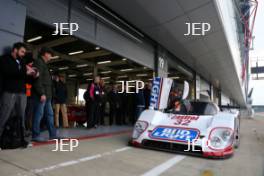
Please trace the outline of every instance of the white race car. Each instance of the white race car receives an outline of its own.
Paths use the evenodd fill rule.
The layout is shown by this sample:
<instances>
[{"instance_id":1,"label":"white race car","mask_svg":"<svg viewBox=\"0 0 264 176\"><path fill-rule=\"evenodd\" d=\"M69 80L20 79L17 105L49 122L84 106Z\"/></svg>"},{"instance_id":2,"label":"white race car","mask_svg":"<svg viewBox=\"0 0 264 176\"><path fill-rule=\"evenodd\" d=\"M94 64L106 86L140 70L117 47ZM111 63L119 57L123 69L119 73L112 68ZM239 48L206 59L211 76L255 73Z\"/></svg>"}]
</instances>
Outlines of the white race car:
<instances>
[{"instance_id":1,"label":"white race car","mask_svg":"<svg viewBox=\"0 0 264 176\"><path fill-rule=\"evenodd\" d=\"M193 101L189 103L190 107L189 111L184 113L182 112L178 113L173 110L152 110L150 109L143 111L135 125L131 142L132 146L154 149L176 152L182 152L206 157L223 158L230 156L234 153L234 148L239 146L239 111L220 111L218 106L212 102L205 102Z\"/></svg>"}]
</instances>

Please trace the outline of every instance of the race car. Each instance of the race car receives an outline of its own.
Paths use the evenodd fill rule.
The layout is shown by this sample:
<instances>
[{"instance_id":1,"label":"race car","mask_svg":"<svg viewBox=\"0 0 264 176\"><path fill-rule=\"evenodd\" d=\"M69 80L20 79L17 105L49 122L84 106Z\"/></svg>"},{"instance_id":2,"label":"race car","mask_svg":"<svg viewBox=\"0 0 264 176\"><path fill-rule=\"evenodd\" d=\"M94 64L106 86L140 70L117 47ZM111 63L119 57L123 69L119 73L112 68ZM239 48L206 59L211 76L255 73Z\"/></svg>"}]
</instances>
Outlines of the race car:
<instances>
[{"instance_id":1,"label":"race car","mask_svg":"<svg viewBox=\"0 0 264 176\"><path fill-rule=\"evenodd\" d=\"M208 101L189 101L187 110L183 111L175 111L175 109L148 109L142 112L134 127L132 138L130 142L133 146L146 148L191 154L205 157L222 158L230 156L234 153L234 148L239 146L239 111L220 111L219 107L215 103Z\"/></svg>"}]
</instances>

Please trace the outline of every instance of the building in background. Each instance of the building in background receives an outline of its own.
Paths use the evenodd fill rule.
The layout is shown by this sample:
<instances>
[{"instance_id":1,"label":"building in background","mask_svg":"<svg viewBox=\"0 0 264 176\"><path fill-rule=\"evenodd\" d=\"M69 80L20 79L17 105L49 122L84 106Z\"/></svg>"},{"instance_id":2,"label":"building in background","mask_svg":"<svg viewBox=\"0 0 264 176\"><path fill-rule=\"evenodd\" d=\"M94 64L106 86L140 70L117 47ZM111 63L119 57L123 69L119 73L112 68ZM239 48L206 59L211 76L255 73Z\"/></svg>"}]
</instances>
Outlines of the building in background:
<instances>
[{"instance_id":1,"label":"building in background","mask_svg":"<svg viewBox=\"0 0 264 176\"><path fill-rule=\"evenodd\" d=\"M70 100L72 104L79 101L78 93L80 88L86 89L88 82L96 75L102 75L106 83L115 82L121 79L130 80L140 79L147 82L152 79L153 75L176 79L187 80L191 85L191 98L201 100L211 100L221 105L232 105L247 108L247 101L249 74L249 51L252 39L252 31L254 24L248 21L254 21L257 7L257 1L241 0L224 1L220 0L190 1L181 0L169 1L154 1L150 4L147 0L134 1L130 0L124 4L122 0L94 0L88 1L78 0L74 1L54 0L2 0L0 4L1 18L0 31L0 54L4 53L13 42L24 41L30 46L30 50L34 57L41 46L51 47L56 55L50 65L51 71L62 72L67 76ZM71 36L52 36L55 27L55 23L77 23L79 27ZM206 32L198 35L186 35L188 28L187 24L199 23L209 24L211 29Z\"/></svg>"}]
</instances>

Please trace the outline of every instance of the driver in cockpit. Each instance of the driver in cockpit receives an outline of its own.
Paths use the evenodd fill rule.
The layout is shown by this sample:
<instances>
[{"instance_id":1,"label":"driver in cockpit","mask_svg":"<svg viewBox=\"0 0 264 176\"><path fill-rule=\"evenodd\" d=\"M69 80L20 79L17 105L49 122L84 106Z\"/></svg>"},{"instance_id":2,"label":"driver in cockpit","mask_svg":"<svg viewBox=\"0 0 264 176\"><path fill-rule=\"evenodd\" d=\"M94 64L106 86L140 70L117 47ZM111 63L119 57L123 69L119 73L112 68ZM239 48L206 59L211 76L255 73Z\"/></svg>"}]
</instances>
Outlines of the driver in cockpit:
<instances>
[{"instance_id":1,"label":"driver in cockpit","mask_svg":"<svg viewBox=\"0 0 264 176\"><path fill-rule=\"evenodd\" d=\"M181 90L173 89L170 94L169 104L169 108L168 108L172 113L179 114L187 114L190 109L190 104L188 100L183 100L182 97L182 92Z\"/></svg>"}]
</instances>

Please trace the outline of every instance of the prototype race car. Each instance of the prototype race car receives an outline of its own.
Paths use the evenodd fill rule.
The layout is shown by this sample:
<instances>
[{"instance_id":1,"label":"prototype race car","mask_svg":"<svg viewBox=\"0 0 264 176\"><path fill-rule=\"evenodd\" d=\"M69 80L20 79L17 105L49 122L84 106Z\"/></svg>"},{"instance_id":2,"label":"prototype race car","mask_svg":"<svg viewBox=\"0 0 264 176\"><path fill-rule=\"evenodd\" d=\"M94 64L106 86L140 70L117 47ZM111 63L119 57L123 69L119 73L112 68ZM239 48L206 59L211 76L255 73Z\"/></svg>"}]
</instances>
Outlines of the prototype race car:
<instances>
[{"instance_id":1,"label":"prototype race car","mask_svg":"<svg viewBox=\"0 0 264 176\"><path fill-rule=\"evenodd\" d=\"M205 157L224 158L232 155L235 147L238 147L239 143L239 111L220 111L219 107L213 102L207 102L191 101L189 104L189 111L176 111L173 109L156 110L150 109L143 111L140 116L134 127L131 143L133 146L176 152L182 152L201 156Z\"/></svg>"}]
</instances>

